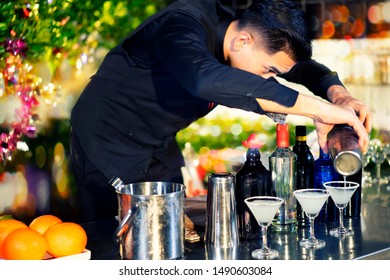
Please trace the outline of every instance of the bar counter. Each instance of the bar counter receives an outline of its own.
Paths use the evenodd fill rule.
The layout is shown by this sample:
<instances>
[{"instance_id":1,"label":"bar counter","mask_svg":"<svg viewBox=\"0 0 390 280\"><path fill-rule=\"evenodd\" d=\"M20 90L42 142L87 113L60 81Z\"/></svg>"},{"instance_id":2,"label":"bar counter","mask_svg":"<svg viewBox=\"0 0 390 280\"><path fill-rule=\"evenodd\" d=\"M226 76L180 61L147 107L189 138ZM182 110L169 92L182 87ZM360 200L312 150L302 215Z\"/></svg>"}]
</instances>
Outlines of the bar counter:
<instances>
[{"instance_id":1,"label":"bar counter","mask_svg":"<svg viewBox=\"0 0 390 280\"><path fill-rule=\"evenodd\" d=\"M314 250L308 250L299 246L299 241L303 238L309 236L309 227L298 228L296 233L274 233L271 226L268 236L269 246L279 252L279 260L330 260L373 259L390 260L390 184L382 184L380 189L375 185L362 188L361 216L344 219L344 226L354 229L354 235L340 238L329 235L329 230L338 226L338 219L334 222L327 222L315 221L315 235L326 242L325 248ZM119 222L113 218L82 224L88 235L87 249L91 251L91 260L120 260L119 246L113 236ZM185 242L185 255L180 259L185 260L230 259L251 259L251 251L261 247L261 240L241 242L240 246L235 251L213 252L206 250L202 238L196 242ZM185 204L185 212L192 222L196 232L201 236L204 230L206 210L206 196L187 198Z\"/></svg>"}]
</instances>

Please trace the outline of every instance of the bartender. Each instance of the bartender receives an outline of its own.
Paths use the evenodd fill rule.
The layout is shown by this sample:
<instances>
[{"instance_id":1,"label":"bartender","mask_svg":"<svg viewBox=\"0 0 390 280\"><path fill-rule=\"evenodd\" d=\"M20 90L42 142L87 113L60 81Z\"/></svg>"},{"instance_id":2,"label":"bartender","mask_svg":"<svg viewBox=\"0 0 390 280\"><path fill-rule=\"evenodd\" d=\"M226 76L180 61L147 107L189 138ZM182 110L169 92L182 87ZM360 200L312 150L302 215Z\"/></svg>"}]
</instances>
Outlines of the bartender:
<instances>
[{"instance_id":1,"label":"bartender","mask_svg":"<svg viewBox=\"0 0 390 280\"><path fill-rule=\"evenodd\" d=\"M364 152L367 148L368 142L367 132L371 129L371 118L366 105L352 97L340 81L336 73L311 59L312 48L305 22L305 13L291 1L266 0L256 1L238 16L217 1L205 0L181 0L173 3L148 19L107 54L98 71L91 79L72 110L71 119L71 157L79 191L81 222L116 216L118 208L116 194L109 182L112 177L119 177L125 183L145 181L166 181L182 183L181 168L185 163L175 139L176 133L207 114L219 104L267 115L278 122L284 122L287 113L312 118L317 131L319 144L326 150L326 135L336 123L347 123L355 129ZM280 76L289 81L302 84L320 98L302 94L277 82L274 76Z\"/></svg>"}]
</instances>

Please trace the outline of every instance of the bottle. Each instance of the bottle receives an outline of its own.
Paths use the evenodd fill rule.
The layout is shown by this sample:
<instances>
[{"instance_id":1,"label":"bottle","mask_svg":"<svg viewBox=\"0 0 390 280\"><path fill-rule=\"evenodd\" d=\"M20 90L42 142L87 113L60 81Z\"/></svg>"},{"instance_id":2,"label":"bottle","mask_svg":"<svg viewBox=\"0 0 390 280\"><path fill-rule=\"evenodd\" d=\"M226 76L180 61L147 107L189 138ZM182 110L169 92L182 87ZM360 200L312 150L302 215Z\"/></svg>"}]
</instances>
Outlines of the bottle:
<instances>
[{"instance_id":1,"label":"bottle","mask_svg":"<svg viewBox=\"0 0 390 280\"><path fill-rule=\"evenodd\" d=\"M306 141L306 126L296 126L295 131L295 143L292 150L297 156L296 166L297 172L296 185L296 189L305 189L314 187L314 164L315 160ZM297 214L298 226L309 226L310 224L308 217L305 214L301 205L297 201Z\"/></svg>"},{"instance_id":2,"label":"bottle","mask_svg":"<svg viewBox=\"0 0 390 280\"><path fill-rule=\"evenodd\" d=\"M235 191L237 207L238 223L239 235L241 240L250 240L261 239L261 229L256 220L244 201L247 198L253 196L271 196L271 174L269 170L265 168L261 161L261 155L259 149L262 145L257 140L255 134L251 134L247 141L243 141L243 145L248 149L246 155L246 160L243 166L238 171L236 175L236 191Z\"/></svg>"},{"instance_id":3,"label":"bottle","mask_svg":"<svg viewBox=\"0 0 390 280\"><path fill-rule=\"evenodd\" d=\"M271 173L271 179L273 195L285 199L274 219L271 228L277 232L297 232L297 224L296 201L293 196L293 193L296 189L296 163L297 157L295 153L293 153L289 146L289 135L288 124L277 124L276 129L276 148L269 158L269 165Z\"/></svg>"},{"instance_id":4,"label":"bottle","mask_svg":"<svg viewBox=\"0 0 390 280\"><path fill-rule=\"evenodd\" d=\"M323 183L331 181L340 181L340 176L334 168L332 158L331 160L330 154L325 154L320 147L320 154L319 158L315 161L314 168L314 188L319 189L325 189ZM325 203L316 220L325 222L326 221L337 221L339 211L332 199L328 198L327 202Z\"/></svg>"},{"instance_id":5,"label":"bottle","mask_svg":"<svg viewBox=\"0 0 390 280\"><path fill-rule=\"evenodd\" d=\"M345 180L354 182L359 183L360 187L358 187L352 196L349 203L348 204L344 211L344 215L347 217L356 217L360 216L361 212L361 199L362 193L361 195L362 189L362 170L361 168L358 172L351 176L346 176Z\"/></svg>"},{"instance_id":6,"label":"bottle","mask_svg":"<svg viewBox=\"0 0 390 280\"><path fill-rule=\"evenodd\" d=\"M355 192L344 212L345 216L352 217L359 216L361 211L361 195L362 173L362 153L358 141L358 136L352 127L344 124L334 125L332 130L328 133L327 142L335 170L341 175L343 176L343 179L359 183L360 187Z\"/></svg>"}]
</instances>

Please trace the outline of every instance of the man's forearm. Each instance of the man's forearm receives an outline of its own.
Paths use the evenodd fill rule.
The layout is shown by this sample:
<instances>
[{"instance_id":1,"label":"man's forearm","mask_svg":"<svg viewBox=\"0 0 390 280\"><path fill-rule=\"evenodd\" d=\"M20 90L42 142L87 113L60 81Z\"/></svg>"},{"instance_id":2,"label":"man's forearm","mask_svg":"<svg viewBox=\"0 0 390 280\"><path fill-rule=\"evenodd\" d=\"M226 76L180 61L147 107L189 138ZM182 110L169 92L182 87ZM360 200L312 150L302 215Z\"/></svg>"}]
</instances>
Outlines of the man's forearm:
<instances>
[{"instance_id":1,"label":"man's forearm","mask_svg":"<svg viewBox=\"0 0 390 280\"><path fill-rule=\"evenodd\" d=\"M302 94L299 94L295 104L290 107L286 107L275 102L263 99L257 99L257 101L264 111L269 112L288 114L292 114L307 117L315 120L317 116L325 110L328 103L316 97L306 95Z\"/></svg>"},{"instance_id":2,"label":"man's forearm","mask_svg":"<svg viewBox=\"0 0 390 280\"><path fill-rule=\"evenodd\" d=\"M345 97L345 95L350 95L350 94L346 89L345 87L338 85L334 85L330 87L329 88L327 92L328 100L330 100L333 104L338 98L342 97Z\"/></svg>"}]
</instances>

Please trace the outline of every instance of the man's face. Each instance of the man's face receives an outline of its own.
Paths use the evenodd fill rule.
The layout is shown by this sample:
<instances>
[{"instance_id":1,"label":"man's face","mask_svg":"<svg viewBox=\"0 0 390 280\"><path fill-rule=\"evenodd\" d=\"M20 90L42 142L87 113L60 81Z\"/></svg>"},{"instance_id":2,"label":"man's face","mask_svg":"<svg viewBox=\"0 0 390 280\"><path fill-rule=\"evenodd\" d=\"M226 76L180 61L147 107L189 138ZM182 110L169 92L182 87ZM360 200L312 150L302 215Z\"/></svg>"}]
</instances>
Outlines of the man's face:
<instances>
[{"instance_id":1,"label":"man's face","mask_svg":"<svg viewBox=\"0 0 390 280\"><path fill-rule=\"evenodd\" d=\"M268 55L263 49L259 48L254 48L252 44L245 45L237 52L230 53L230 66L237 68L247 71L260 76L264 78L268 78L279 74L288 72L294 65L296 63L284 52L278 52L272 55Z\"/></svg>"}]
</instances>

